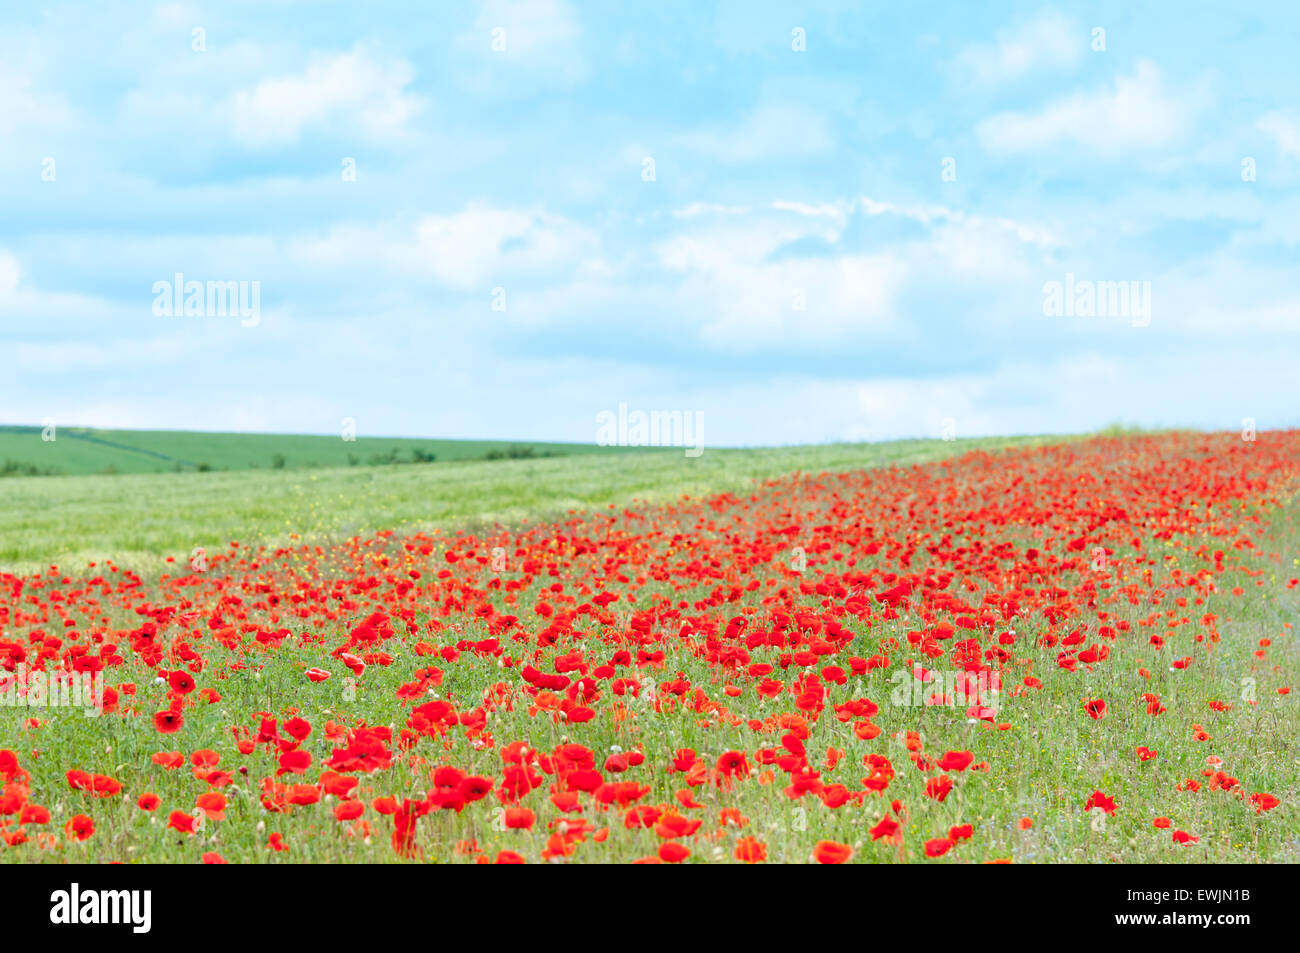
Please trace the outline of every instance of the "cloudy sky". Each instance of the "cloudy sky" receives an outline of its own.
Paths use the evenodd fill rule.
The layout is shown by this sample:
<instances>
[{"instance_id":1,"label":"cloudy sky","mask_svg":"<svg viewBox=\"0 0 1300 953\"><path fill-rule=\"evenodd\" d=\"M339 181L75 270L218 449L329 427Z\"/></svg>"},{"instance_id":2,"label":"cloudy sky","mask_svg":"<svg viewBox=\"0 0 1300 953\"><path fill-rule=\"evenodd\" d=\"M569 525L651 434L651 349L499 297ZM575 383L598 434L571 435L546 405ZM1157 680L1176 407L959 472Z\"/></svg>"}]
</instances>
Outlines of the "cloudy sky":
<instances>
[{"instance_id":1,"label":"cloudy sky","mask_svg":"<svg viewBox=\"0 0 1300 953\"><path fill-rule=\"evenodd\" d=\"M1300 62L1294 48L1300 16L1275 3L1214 4L1105 2L1083 5L692 2L619 5L533 2L225 3L4 4L0 29L0 423L332 433L350 416L360 434L594 440L598 413L618 408L698 412L710 446L936 435L1079 431L1117 423L1239 429L1247 416L1262 428L1300 424ZM257 317L160 313L154 288L180 273L189 281L258 281ZM1149 287L1150 313L1090 314L1045 314L1046 285L1069 280Z\"/></svg>"}]
</instances>

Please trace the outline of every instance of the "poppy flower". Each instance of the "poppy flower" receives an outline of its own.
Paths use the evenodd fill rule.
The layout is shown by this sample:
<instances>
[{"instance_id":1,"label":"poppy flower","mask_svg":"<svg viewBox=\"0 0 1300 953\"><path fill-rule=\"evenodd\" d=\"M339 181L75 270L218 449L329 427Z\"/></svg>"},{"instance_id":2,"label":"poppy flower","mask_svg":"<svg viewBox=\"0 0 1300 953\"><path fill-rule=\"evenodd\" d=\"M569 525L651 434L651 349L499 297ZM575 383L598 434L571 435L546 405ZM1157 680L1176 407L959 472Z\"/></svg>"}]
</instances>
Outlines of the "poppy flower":
<instances>
[{"instance_id":1,"label":"poppy flower","mask_svg":"<svg viewBox=\"0 0 1300 953\"><path fill-rule=\"evenodd\" d=\"M831 841L822 840L816 843L813 855L817 862L823 864L841 864L847 862L853 855L852 848L848 845Z\"/></svg>"},{"instance_id":2,"label":"poppy flower","mask_svg":"<svg viewBox=\"0 0 1300 953\"><path fill-rule=\"evenodd\" d=\"M140 796L137 801L137 806L142 810L149 812L155 811L161 805L161 800L156 794L150 793L145 793Z\"/></svg>"},{"instance_id":3,"label":"poppy flower","mask_svg":"<svg viewBox=\"0 0 1300 953\"><path fill-rule=\"evenodd\" d=\"M193 678L188 672L181 670L171 672L168 678L168 683L172 691L179 695L184 695L193 692L196 686Z\"/></svg>"},{"instance_id":4,"label":"poppy flower","mask_svg":"<svg viewBox=\"0 0 1300 953\"><path fill-rule=\"evenodd\" d=\"M490 778L474 775L476 776L467 776L460 781L458 787L458 792L462 799L468 803L483 799L491 792L493 783Z\"/></svg>"},{"instance_id":5,"label":"poppy flower","mask_svg":"<svg viewBox=\"0 0 1300 953\"><path fill-rule=\"evenodd\" d=\"M78 841L85 841L95 832L94 820L89 816L84 814L75 814L65 825L65 832L68 838Z\"/></svg>"},{"instance_id":6,"label":"poppy flower","mask_svg":"<svg viewBox=\"0 0 1300 953\"><path fill-rule=\"evenodd\" d=\"M954 841L949 838L935 838L924 842L924 851L927 857L935 858L945 855L954 845Z\"/></svg>"},{"instance_id":7,"label":"poppy flower","mask_svg":"<svg viewBox=\"0 0 1300 953\"><path fill-rule=\"evenodd\" d=\"M690 856L690 850L676 842L670 841L661 844L657 852L660 859L669 863L678 863L683 861Z\"/></svg>"},{"instance_id":8,"label":"poppy flower","mask_svg":"<svg viewBox=\"0 0 1300 953\"><path fill-rule=\"evenodd\" d=\"M531 809L514 807L504 809L504 824L507 829L518 829L531 830L536 820L536 814Z\"/></svg>"},{"instance_id":9,"label":"poppy flower","mask_svg":"<svg viewBox=\"0 0 1300 953\"><path fill-rule=\"evenodd\" d=\"M365 807L362 802L353 800L354 801L343 801L336 805L333 812L336 819L341 822L351 821L361 816L365 812Z\"/></svg>"},{"instance_id":10,"label":"poppy flower","mask_svg":"<svg viewBox=\"0 0 1300 953\"><path fill-rule=\"evenodd\" d=\"M944 771L953 771L960 772L965 770L973 760L973 754L968 751L948 751L939 760L937 766Z\"/></svg>"},{"instance_id":11,"label":"poppy flower","mask_svg":"<svg viewBox=\"0 0 1300 953\"><path fill-rule=\"evenodd\" d=\"M112 796L120 792L122 787L119 781L105 775L100 774L96 774L92 776L90 788L94 797L107 797Z\"/></svg>"},{"instance_id":12,"label":"poppy flower","mask_svg":"<svg viewBox=\"0 0 1300 953\"><path fill-rule=\"evenodd\" d=\"M945 775L935 778L930 778L927 782L924 790L925 796L930 798L939 802L943 802L951 791L953 786L952 780Z\"/></svg>"},{"instance_id":13,"label":"poppy flower","mask_svg":"<svg viewBox=\"0 0 1300 953\"><path fill-rule=\"evenodd\" d=\"M165 710L157 713L153 717L153 724L156 731L165 734L173 734L181 730L185 722L179 711Z\"/></svg>"},{"instance_id":14,"label":"poppy flower","mask_svg":"<svg viewBox=\"0 0 1300 953\"><path fill-rule=\"evenodd\" d=\"M1280 799L1269 793L1258 792L1251 795L1248 800L1250 804L1256 808L1256 813L1260 814L1266 811L1274 809L1281 803Z\"/></svg>"},{"instance_id":15,"label":"poppy flower","mask_svg":"<svg viewBox=\"0 0 1300 953\"><path fill-rule=\"evenodd\" d=\"M217 821L225 820L225 810L227 803L225 796L219 793L211 792L197 796L196 807L202 810L208 819Z\"/></svg>"},{"instance_id":16,"label":"poppy flower","mask_svg":"<svg viewBox=\"0 0 1300 953\"><path fill-rule=\"evenodd\" d=\"M734 854L734 858L745 863L758 863L767 859L766 847L762 842L751 836L747 836L740 839L737 843Z\"/></svg>"},{"instance_id":17,"label":"poppy flower","mask_svg":"<svg viewBox=\"0 0 1300 953\"><path fill-rule=\"evenodd\" d=\"M42 825L48 823L51 817L49 810L43 806L32 804L27 804L22 807L19 818L19 824L27 824Z\"/></svg>"},{"instance_id":18,"label":"poppy flower","mask_svg":"<svg viewBox=\"0 0 1300 953\"><path fill-rule=\"evenodd\" d=\"M723 775L736 777L747 778L750 772L750 767L747 759L742 752L731 750L720 755L716 764L716 769Z\"/></svg>"},{"instance_id":19,"label":"poppy flower","mask_svg":"<svg viewBox=\"0 0 1300 953\"><path fill-rule=\"evenodd\" d=\"M197 818L180 810L174 810L169 814L168 827L186 834L196 834L199 828L199 823Z\"/></svg>"},{"instance_id":20,"label":"poppy flower","mask_svg":"<svg viewBox=\"0 0 1300 953\"><path fill-rule=\"evenodd\" d=\"M294 749L283 753L280 757L278 774L290 773L301 774L305 773L312 763L312 757L309 752L299 749Z\"/></svg>"},{"instance_id":21,"label":"poppy flower","mask_svg":"<svg viewBox=\"0 0 1300 953\"><path fill-rule=\"evenodd\" d=\"M1084 811L1090 811L1099 808L1109 815L1114 815L1117 809L1117 805L1114 799L1097 790L1092 793L1087 800L1084 807Z\"/></svg>"},{"instance_id":22,"label":"poppy flower","mask_svg":"<svg viewBox=\"0 0 1300 953\"><path fill-rule=\"evenodd\" d=\"M669 839L692 836L698 830L702 823L701 819L690 819L674 813L666 813L661 816L655 826L656 833L663 839Z\"/></svg>"},{"instance_id":23,"label":"poppy flower","mask_svg":"<svg viewBox=\"0 0 1300 953\"><path fill-rule=\"evenodd\" d=\"M900 826L890 815L886 814L878 823L869 830L872 840L890 839L894 837Z\"/></svg>"}]
</instances>

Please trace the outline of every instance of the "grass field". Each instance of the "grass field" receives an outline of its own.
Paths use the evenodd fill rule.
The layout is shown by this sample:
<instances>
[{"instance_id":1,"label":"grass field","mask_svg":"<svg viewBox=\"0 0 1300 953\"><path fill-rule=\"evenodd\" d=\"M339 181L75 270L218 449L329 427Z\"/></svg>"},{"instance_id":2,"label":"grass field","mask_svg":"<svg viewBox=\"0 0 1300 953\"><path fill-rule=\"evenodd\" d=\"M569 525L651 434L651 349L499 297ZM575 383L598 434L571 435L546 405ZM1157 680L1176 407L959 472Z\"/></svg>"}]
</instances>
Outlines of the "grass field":
<instances>
[{"instance_id":1,"label":"grass field","mask_svg":"<svg viewBox=\"0 0 1300 953\"><path fill-rule=\"evenodd\" d=\"M359 436L347 441L340 436L118 430L60 427L53 432L54 440L44 440L41 427L0 425L0 477L25 476L158 473L263 469L297 470L307 468L430 463L454 461L565 456L613 452L609 449L592 444L396 438Z\"/></svg>"},{"instance_id":2,"label":"grass field","mask_svg":"<svg viewBox=\"0 0 1300 953\"><path fill-rule=\"evenodd\" d=\"M697 458L686 458L682 450L615 451L555 458L440 463L426 466L366 466L317 469L9 478L0 481L0 569L30 571L56 562L72 568L109 557L140 572L157 571L166 557L187 557L195 547L217 550L231 541L285 543L294 538L319 543L386 528L405 531L543 518L578 509L642 500L669 501L681 495L744 491L758 481L798 471L815 472L926 462L966 451L1042 444L1056 438L1025 437L951 441L927 440L748 450L709 450Z\"/></svg>"},{"instance_id":3,"label":"grass field","mask_svg":"<svg viewBox=\"0 0 1300 953\"><path fill-rule=\"evenodd\" d=\"M739 451L616 455L417 467L9 479L2 484L6 558L35 564L29 577L0 576L0 660L8 708L0 707L0 862L842 862L1298 863L1300 608L1300 432L1258 437L1175 433L1060 440L913 442ZM30 702L48 671L103 672L104 711ZM142 574L76 563L99 551ZM210 558L196 567L187 556L210 539Z\"/></svg>"}]
</instances>

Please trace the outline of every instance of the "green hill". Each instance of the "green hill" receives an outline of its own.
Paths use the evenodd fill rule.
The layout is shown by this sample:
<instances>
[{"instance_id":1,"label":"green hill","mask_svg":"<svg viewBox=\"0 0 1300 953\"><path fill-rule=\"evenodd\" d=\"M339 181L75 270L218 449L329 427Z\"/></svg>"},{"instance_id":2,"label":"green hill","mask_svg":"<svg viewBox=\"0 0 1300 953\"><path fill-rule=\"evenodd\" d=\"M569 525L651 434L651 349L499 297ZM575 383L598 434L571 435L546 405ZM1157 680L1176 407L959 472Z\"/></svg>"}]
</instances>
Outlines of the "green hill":
<instances>
[{"instance_id":1,"label":"green hill","mask_svg":"<svg viewBox=\"0 0 1300 953\"><path fill-rule=\"evenodd\" d=\"M0 426L0 476L27 476L150 473L362 466L480 460L540 458L606 452L619 449L586 444L368 437L347 441L338 436L274 434L213 433L182 431L101 430L77 427L58 427L53 441L43 441L40 426Z\"/></svg>"}]
</instances>

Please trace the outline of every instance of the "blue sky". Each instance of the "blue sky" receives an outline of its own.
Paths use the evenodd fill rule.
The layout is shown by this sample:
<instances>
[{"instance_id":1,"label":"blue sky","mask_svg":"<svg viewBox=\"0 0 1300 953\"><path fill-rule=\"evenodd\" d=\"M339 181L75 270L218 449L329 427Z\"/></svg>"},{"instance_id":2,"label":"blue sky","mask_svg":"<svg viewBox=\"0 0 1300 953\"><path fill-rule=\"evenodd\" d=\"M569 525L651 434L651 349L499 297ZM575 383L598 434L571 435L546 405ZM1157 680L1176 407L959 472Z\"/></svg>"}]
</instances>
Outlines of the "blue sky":
<instances>
[{"instance_id":1,"label":"blue sky","mask_svg":"<svg viewBox=\"0 0 1300 953\"><path fill-rule=\"evenodd\" d=\"M1263 429L1300 423L1300 100L1299 15L1278 4L1130 4L653 3L642 10L551 0L461 3L5 4L0 21L0 423L333 433L350 416L359 434L595 440L597 414L619 407L700 413L706 444L757 444L1091 429L1115 422L1239 429L1247 416ZM155 314L153 286L180 271L189 280L259 282L259 319ZM1045 283L1074 281L1150 283L1150 317L1044 315Z\"/></svg>"}]
</instances>

